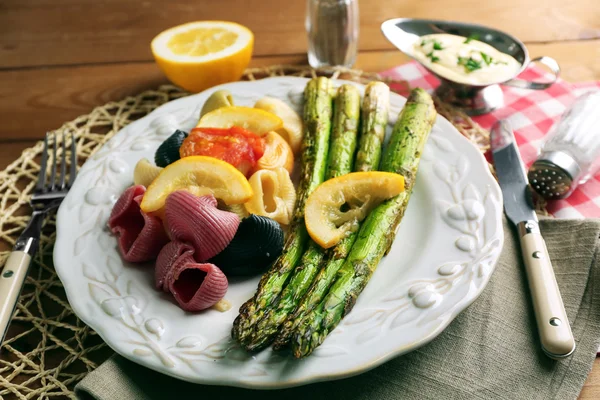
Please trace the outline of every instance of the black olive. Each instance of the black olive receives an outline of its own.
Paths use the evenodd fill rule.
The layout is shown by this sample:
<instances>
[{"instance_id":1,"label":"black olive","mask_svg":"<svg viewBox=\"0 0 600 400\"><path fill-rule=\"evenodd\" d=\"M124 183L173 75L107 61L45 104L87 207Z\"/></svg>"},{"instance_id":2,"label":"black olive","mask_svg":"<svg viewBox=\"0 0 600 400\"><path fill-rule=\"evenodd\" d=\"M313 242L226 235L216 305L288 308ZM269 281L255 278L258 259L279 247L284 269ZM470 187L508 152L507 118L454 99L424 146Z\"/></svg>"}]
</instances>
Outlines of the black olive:
<instances>
[{"instance_id":1,"label":"black olive","mask_svg":"<svg viewBox=\"0 0 600 400\"><path fill-rule=\"evenodd\" d=\"M269 218L252 214L248 217L242 220L234 237L227 247L209 261L217 266L228 276L242 276L255 275L261 273L268 268L281 253L283 248L284 240L284 234L282 229L277 222Z\"/></svg>"},{"instance_id":2,"label":"black olive","mask_svg":"<svg viewBox=\"0 0 600 400\"><path fill-rule=\"evenodd\" d=\"M166 139L157 149L155 155L155 164L160 167L165 167L174 162L180 159L180 155L179 150L184 140L188 135L186 132L180 130L176 130L173 134Z\"/></svg>"}]
</instances>

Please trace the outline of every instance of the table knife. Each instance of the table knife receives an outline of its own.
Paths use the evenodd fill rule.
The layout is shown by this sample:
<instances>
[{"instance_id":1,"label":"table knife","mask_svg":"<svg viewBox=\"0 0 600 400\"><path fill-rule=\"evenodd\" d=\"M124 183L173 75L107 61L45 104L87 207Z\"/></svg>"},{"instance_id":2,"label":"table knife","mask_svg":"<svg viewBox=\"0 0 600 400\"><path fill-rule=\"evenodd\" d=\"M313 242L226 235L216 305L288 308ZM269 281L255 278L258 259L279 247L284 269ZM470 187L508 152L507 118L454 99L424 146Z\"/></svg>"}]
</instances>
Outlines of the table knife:
<instances>
[{"instance_id":1,"label":"table knife","mask_svg":"<svg viewBox=\"0 0 600 400\"><path fill-rule=\"evenodd\" d=\"M519 153L512 129L507 121L498 121L491 130L491 148L496 172L503 196L505 212L508 218L517 228L523 258L542 348L546 355L554 359L564 358L572 354L575 349L575 343L544 240L540 232L537 218L533 207L531 190L529 186L526 171Z\"/></svg>"}]
</instances>

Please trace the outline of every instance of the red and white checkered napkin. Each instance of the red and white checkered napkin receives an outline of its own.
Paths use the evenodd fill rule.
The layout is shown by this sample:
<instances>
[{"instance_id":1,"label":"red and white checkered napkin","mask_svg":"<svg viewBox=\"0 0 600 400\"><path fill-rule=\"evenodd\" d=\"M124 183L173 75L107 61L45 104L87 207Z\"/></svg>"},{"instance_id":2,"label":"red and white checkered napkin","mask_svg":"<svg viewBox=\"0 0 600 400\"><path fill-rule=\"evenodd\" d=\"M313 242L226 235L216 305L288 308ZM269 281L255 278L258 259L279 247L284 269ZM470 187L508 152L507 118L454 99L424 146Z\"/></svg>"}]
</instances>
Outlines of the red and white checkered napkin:
<instances>
[{"instance_id":1,"label":"red and white checkered napkin","mask_svg":"<svg viewBox=\"0 0 600 400\"><path fill-rule=\"evenodd\" d=\"M544 91L520 89L504 86L502 88L505 98L505 106L491 113L473 118L482 128L489 130L498 119L507 119L511 123L524 162L528 168L535 160L544 137L566 109L576 98L586 92L600 89L600 82L592 82L572 84L559 79L554 85ZM547 210L556 217L565 218L573 218L600 217L600 173L583 185L579 186L567 199L555 201L548 201ZM440 84L435 77L419 64L413 61L383 72L381 75L407 81L411 87L421 87L427 90L432 90ZM523 79L535 81L549 79L545 71L537 67L530 67L519 76Z\"/></svg>"}]
</instances>

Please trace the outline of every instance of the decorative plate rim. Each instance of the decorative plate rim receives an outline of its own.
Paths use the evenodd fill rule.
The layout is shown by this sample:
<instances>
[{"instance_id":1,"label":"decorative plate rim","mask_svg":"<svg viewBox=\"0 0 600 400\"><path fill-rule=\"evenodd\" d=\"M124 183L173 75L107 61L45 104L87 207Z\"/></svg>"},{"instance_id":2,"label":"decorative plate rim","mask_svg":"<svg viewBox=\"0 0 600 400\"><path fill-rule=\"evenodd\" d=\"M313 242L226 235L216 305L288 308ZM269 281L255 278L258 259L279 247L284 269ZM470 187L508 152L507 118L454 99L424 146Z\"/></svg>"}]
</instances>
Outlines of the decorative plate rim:
<instances>
[{"instance_id":1,"label":"decorative plate rim","mask_svg":"<svg viewBox=\"0 0 600 400\"><path fill-rule=\"evenodd\" d=\"M274 389L290 387L329 380L345 378L356 375L376 367L387 361L427 344L436 337L467 307L479 296L487 284L498 260L503 243L502 212L502 198L499 187L487 166L487 162L479 150L463 136L444 117L438 116L434 129L450 136L451 140L438 135L433 139L440 149L460 143L461 150L469 155L470 160L483 170L480 178L486 180L486 194L483 201L476 187L473 195L468 183L459 195L461 200L460 205L447 203L439 205L445 223L458 225L458 221L465 221L470 226L474 220L477 225L486 218L493 222L493 238L488 244L494 242L489 249L476 248L486 254L472 257L478 263L479 285L474 291L470 288L464 298L452 304L450 310L438 316L436 321L443 316L443 320L433 329L412 343L395 346L386 353L333 373L305 373L294 379L271 379L266 381L257 379L243 379L235 375L214 378L199 375L182 374L180 370L165 367L152 358L138 354L122 345L109 326L94 318L94 312L90 312L87 302L75 298L77 291L72 285L77 285L76 279L71 276L73 271L66 248L78 244L68 241L68 228L65 220L70 212L67 207L72 206L76 190L72 190L61 206L57 216L57 231L54 258L55 269L64 286L68 301L78 317L97 332L102 339L116 352L127 359L170 376L195 383L234 386L247 388ZM150 121L158 121L161 116L168 118L178 105L197 102L196 106L185 107L186 110L195 109L191 113L187 113L188 120L199 112L198 99L206 96L205 92L169 102L122 129L85 162L88 164L107 148L106 154L111 154L110 144L127 137L127 133L145 125L151 125ZM439 301L438 285L414 283L405 289L404 302L416 304L416 308L427 308ZM254 85L265 86L272 84L292 87L297 84L306 82L308 78L286 77L275 77L252 82L238 82L221 85L211 88L208 92L225 88L233 90ZM447 262L439 268L440 281L454 279L454 281L442 283L442 290L452 290L456 281L460 281L467 269L466 262L463 271L456 262ZM452 173L466 173L467 167L460 166L460 155L457 166L448 165L438 168L432 166L432 173L442 180L452 180ZM107 315L120 307L128 307L128 296L120 296L118 301L111 306L111 298L100 300L92 292L89 301L92 297ZM147 318L139 327L151 336L155 335L160 339L160 331L165 329L160 321L147 324L152 318ZM455 243L456 247L469 254L473 253L473 246L479 246L479 238L475 244L465 238L464 243L458 243L463 234ZM360 317L351 313L342 322L340 326L359 323L369 320L372 316L360 321ZM494 215L484 216L487 199L491 202L489 206ZM195 343L182 343L182 349L194 349ZM220 342L216 342L201 351L195 353L215 354L206 349ZM219 348L225 354L233 349L224 345L223 349ZM393 94L395 98L403 104L405 99L400 96ZM336 83L349 83L362 87L354 82L336 80ZM86 276L86 267L82 261L82 274ZM469 202L474 206L465 207L464 202ZM112 274L111 267L103 275ZM101 212L96 221L102 221ZM428 162L425 156L421 163ZM177 341L177 346L186 338ZM485 271L480 270L485 263ZM485 242L480 245L485 248ZM389 315L385 319L394 317ZM159 126L153 129L160 130ZM86 172L85 166L81 169ZM468 271L472 274L477 271Z\"/></svg>"}]
</instances>

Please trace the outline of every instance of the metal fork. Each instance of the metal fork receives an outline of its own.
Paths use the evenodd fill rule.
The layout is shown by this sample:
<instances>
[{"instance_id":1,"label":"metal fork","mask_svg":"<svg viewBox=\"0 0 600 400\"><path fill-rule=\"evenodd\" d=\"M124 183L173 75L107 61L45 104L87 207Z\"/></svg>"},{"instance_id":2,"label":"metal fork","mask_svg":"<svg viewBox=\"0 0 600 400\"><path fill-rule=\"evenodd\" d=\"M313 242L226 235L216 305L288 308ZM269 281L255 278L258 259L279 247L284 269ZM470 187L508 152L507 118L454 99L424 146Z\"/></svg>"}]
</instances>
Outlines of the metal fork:
<instances>
[{"instance_id":1,"label":"metal fork","mask_svg":"<svg viewBox=\"0 0 600 400\"><path fill-rule=\"evenodd\" d=\"M31 218L23 233L18 239L3 269L0 278L0 344L3 341L16 306L20 292L24 284L31 261L37 251L43 223L46 216L58 207L67 194L75 179L77 170L77 164L76 145L74 135L70 133L71 143L70 172L68 182L66 178L66 134L62 132L62 156L60 162L60 172L58 172L59 165L58 154L57 135L46 134L37 183L34 189L30 203L33 210ZM51 158L50 180L47 179L47 167ZM52 138L52 154L50 154L49 139Z\"/></svg>"}]
</instances>

